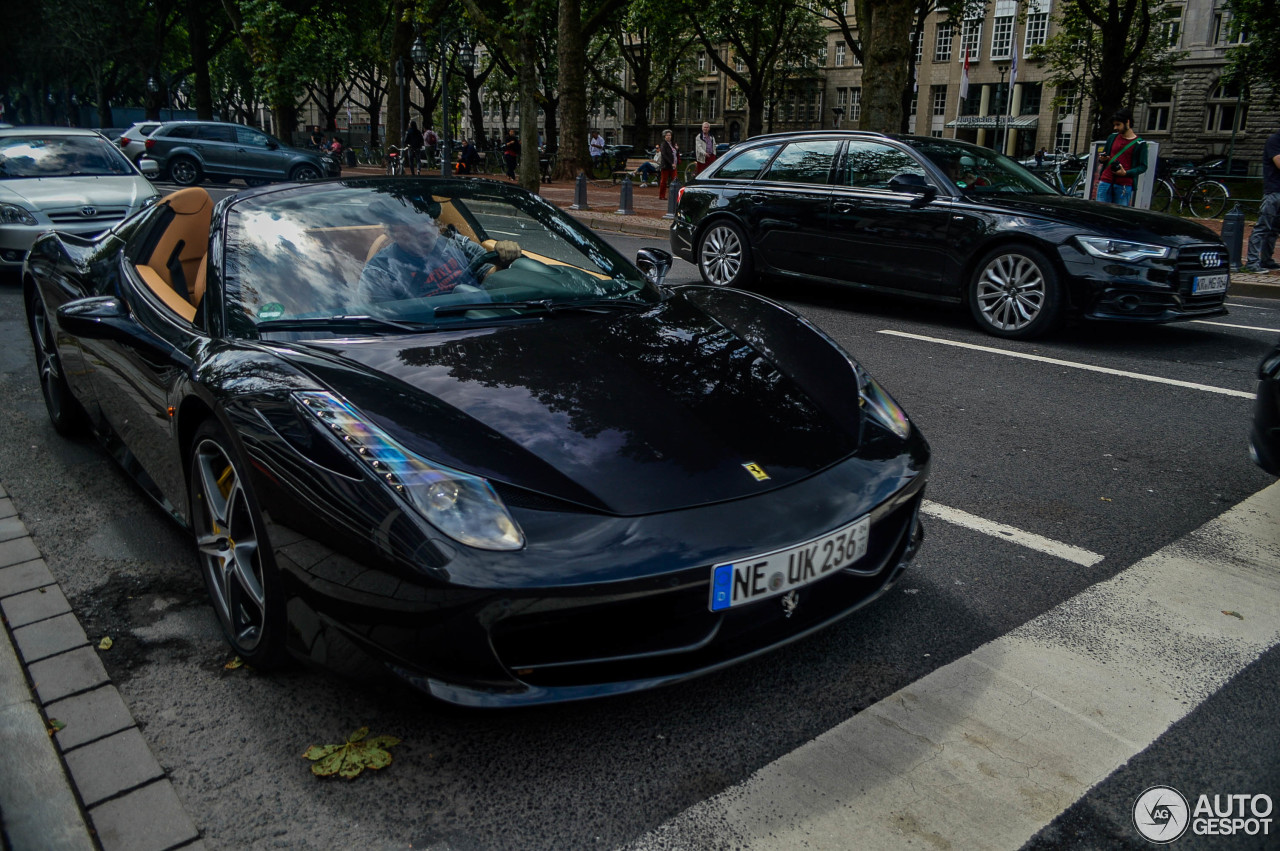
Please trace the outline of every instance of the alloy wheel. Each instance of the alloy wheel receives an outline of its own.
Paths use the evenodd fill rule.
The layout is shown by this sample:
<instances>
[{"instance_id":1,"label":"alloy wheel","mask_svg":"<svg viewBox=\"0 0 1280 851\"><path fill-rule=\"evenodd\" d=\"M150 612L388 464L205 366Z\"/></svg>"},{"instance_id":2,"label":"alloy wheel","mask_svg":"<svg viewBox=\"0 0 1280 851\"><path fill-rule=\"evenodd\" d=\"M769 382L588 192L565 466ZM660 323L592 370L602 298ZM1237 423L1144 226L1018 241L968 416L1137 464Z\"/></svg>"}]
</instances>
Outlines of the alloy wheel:
<instances>
[{"instance_id":1,"label":"alloy wheel","mask_svg":"<svg viewBox=\"0 0 1280 851\"><path fill-rule=\"evenodd\" d=\"M1002 331L1019 331L1029 326L1039 317L1046 302L1048 285L1045 276L1036 262L1019 253L1005 253L992 258L978 276L975 295L977 306L983 317L993 328Z\"/></svg>"},{"instance_id":2,"label":"alloy wheel","mask_svg":"<svg viewBox=\"0 0 1280 851\"><path fill-rule=\"evenodd\" d=\"M59 359L52 338L47 315L41 298L33 296L31 304L31 318L32 334L35 345L38 374L43 394L52 420L56 423L62 417L64 401L62 390L63 382Z\"/></svg>"},{"instance_id":3,"label":"alloy wheel","mask_svg":"<svg viewBox=\"0 0 1280 851\"><path fill-rule=\"evenodd\" d=\"M191 186L198 182L199 174L197 166L189 160L185 159L178 159L170 165L170 175L173 181L178 184L184 186Z\"/></svg>"},{"instance_id":4,"label":"alloy wheel","mask_svg":"<svg viewBox=\"0 0 1280 851\"><path fill-rule=\"evenodd\" d=\"M731 286L738 278L743 266L743 246L736 229L726 225L718 225L712 227L703 238L699 260L702 271L710 283L720 286Z\"/></svg>"},{"instance_id":5,"label":"alloy wheel","mask_svg":"<svg viewBox=\"0 0 1280 851\"><path fill-rule=\"evenodd\" d=\"M218 615L237 650L251 653L261 643L267 616L267 602L258 531L253 510L238 471L220 442L207 438L199 443L193 455L193 488L200 504L193 505L193 518L200 561Z\"/></svg>"}]
</instances>

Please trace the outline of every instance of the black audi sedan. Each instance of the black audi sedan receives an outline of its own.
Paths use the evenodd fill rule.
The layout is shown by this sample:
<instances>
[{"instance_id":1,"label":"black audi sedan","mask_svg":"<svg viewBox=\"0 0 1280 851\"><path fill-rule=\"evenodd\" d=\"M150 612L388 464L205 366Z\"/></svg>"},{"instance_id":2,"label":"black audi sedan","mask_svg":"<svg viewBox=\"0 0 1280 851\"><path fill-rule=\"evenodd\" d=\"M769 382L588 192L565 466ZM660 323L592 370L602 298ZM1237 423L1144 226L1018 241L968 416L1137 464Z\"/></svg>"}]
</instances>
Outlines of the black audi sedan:
<instances>
[{"instance_id":1,"label":"black audi sedan","mask_svg":"<svg viewBox=\"0 0 1280 851\"><path fill-rule=\"evenodd\" d=\"M823 131L760 136L740 144L682 189L669 239L675 253L698 266L707 284L738 287L750 285L757 276L815 281L966 304L982 330L1001 337L1030 338L1046 333L1067 316L1126 322L1167 322L1224 314L1229 275L1226 249L1219 236L1201 225L1172 216L1064 196L1011 159L982 147L952 140L851 131Z\"/></svg>"},{"instance_id":2,"label":"black audi sedan","mask_svg":"<svg viewBox=\"0 0 1280 851\"><path fill-rule=\"evenodd\" d=\"M884 595L912 559L922 539L919 511L929 467L929 446L899 406L849 354L804 318L756 294L701 285L663 286L671 254L646 248L633 265L579 223L525 190L485 180L383 178L285 185L243 192L214 204L202 187L184 188L94 240L50 233L37 239L23 273L26 311L47 411L59 432L91 431L147 493L192 532L197 563L232 651L262 670L292 655L355 674L385 670L445 701L487 707L573 700L668 684L741 661L833 623Z\"/></svg>"}]
</instances>

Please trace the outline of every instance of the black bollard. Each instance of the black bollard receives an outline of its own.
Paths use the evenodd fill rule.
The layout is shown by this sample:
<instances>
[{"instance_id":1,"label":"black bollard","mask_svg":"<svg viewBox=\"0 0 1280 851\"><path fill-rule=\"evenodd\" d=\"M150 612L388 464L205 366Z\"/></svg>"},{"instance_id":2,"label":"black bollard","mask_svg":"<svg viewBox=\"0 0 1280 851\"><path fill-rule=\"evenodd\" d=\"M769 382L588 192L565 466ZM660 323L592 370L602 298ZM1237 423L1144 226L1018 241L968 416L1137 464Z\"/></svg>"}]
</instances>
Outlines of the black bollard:
<instances>
[{"instance_id":1,"label":"black bollard","mask_svg":"<svg viewBox=\"0 0 1280 851\"><path fill-rule=\"evenodd\" d=\"M1239 269L1243 260L1242 253L1245 217L1238 202L1233 207L1224 217L1221 235L1227 249L1230 269Z\"/></svg>"},{"instance_id":2,"label":"black bollard","mask_svg":"<svg viewBox=\"0 0 1280 851\"><path fill-rule=\"evenodd\" d=\"M619 205L616 213L622 215L630 215L634 214L633 198L633 185L629 174L621 182Z\"/></svg>"},{"instance_id":3,"label":"black bollard","mask_svg":"<svg viewBox=\"0 0 1280 851\"><path fill-rule=\"evenodd\" d=\"M576 210L589 210L587 199L587 178L585 173L580 172L577 176L575 183L574 202L569 209Z\"/></svg>"},{"instance_id":4,"label":"black bollard","mask_svg":"<svg viewBox=\"0 0 1280 851\"><path fill-rule=\"evenodd\" d=\"M677 179L673 179L668 186L668 211L664 216L665 219L674 219L677 207L677 203L681 184Z\"/></svg>"}]
</instances>

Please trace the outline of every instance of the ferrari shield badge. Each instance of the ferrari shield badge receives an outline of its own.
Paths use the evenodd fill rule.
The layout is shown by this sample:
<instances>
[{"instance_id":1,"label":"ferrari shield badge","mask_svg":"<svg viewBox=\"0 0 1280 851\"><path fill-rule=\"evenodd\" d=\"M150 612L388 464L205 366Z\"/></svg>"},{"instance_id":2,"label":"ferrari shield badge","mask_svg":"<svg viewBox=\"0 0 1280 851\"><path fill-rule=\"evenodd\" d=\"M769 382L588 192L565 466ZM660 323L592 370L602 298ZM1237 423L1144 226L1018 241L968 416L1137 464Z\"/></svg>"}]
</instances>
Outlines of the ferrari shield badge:
<instances>
[{"instance_id":1,"label":"ferrari shield badge","mask_svg":"<svg viewBox=\"0 0 1280 851\"><path fill-rule=\"evenodd\" d=\"M757 481L767 481L770 477L760 465L754 462L750 462L742 465Z\"/></svg>"}]
</instances>

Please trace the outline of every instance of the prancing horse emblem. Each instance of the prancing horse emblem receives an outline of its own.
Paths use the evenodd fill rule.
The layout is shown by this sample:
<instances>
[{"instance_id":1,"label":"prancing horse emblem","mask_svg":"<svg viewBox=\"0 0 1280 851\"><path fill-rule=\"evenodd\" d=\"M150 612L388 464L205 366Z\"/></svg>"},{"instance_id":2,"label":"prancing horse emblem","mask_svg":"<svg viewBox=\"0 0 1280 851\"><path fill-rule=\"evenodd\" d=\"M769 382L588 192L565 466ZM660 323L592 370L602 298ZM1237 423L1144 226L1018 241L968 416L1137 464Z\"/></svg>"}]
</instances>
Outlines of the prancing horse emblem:
<instances>
[{"instance_id":1,"label":"prancing horse emblem","mask_svg":"<svg viewBox=\"0 0 1280 851\"><path fill-rule=\"evenodd\" d=\"M749 462L742 465L757 481L764 481L769 480L770 476L766 472L759 464L753 462Z\"/></svg>"},{"instance_id":2,"label":"prancing horse emblem","mask_svg":"<svg viewBox=\"0 0 1280 851\"><path fill-rule=\"evenodd\" d=\"M785 618L790 618L794 612L798 605L798 591L793 589L781 598Z\"/></svg>"}]
</instances>

